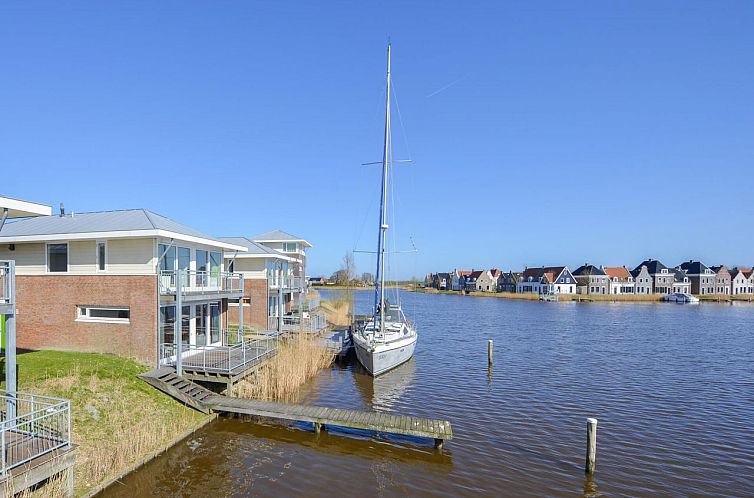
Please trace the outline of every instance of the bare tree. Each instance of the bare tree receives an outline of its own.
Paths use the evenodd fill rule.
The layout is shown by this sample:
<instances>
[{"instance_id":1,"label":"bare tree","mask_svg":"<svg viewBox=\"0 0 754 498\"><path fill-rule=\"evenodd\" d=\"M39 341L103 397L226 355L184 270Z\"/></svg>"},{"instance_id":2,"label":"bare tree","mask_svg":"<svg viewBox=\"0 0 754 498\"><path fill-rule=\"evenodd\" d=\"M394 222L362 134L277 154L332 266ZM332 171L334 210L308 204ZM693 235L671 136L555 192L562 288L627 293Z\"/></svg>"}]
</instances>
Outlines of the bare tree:
<instances>
[{"instance_id":1,"label":"bare tree","mask_svg":"<svg viewBox=\"0 0 754 498\"><path fill-rule=\"evenodd\" d=\"M351 252L347 252L344 256L342 260L341 268L335 273L336 283L339 285L349 285L355 278L355 266L353 254Z\"/></svg>"}]
</instances>

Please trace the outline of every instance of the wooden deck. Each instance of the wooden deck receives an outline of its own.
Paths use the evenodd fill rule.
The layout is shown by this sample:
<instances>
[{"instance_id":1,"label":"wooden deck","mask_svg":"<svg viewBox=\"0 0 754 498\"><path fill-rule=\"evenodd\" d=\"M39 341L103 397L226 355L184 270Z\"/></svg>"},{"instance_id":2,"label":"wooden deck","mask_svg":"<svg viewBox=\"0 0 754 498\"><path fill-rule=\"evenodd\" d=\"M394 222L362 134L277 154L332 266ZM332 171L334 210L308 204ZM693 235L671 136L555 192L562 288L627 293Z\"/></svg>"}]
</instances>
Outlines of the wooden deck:
<instances>
[{"instance_id":1,"label":"wooden deck","mask_svg":"<svg viewBox=\"0 0 754 498\"><path fill-rule=\"evenodd\" d=\"M254 400L218 395L184 378L177 376L172 368L166 367L140 375L140 377L158 389L194 408L208 414L211 411L230 414L237 414L266 419L312 423L316 432L320 431L322 427L331 426L372 431L387 434L393 434L432 439L436 447L441 448L445 441L452 439L452 429L449 421L375 412L370 412Z\"/></svg>"}]
</instances>

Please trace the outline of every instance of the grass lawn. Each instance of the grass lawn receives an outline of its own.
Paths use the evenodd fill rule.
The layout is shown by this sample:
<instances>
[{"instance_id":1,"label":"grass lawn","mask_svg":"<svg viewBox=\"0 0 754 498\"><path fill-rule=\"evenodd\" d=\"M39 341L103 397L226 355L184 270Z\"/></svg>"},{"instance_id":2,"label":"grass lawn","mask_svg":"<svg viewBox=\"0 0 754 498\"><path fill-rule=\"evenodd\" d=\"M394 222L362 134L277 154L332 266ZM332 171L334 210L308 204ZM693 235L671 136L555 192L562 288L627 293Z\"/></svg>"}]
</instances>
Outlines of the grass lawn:
<instances>
[{"instance_id":1,"label":"grass lawn","mask_svg":"<svg viewBox=\"0 0 754 498\"><path fill-rule=\"evenodd\" d=\"M50 351L37 351L18 355L19 374L18 391L71 399L73 442L80 446L74 469L76 496L84 495L98 485L116 477L149 454L163 447L176 437L205 421L207 416L186 407L137 378L136 375L149 369L133 361L108 355Z\"/></svg>"}]
</instances>

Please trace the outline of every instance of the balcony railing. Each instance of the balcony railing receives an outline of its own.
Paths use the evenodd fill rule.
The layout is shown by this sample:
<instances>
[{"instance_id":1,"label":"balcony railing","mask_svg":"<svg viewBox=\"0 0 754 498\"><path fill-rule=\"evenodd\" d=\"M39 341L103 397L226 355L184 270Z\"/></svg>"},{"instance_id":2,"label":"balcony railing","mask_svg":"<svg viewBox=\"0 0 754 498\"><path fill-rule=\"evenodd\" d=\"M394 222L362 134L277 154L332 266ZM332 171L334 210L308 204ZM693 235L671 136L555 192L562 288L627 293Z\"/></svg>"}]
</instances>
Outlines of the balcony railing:
<instances>
[{"instance_id":1,"label":"balcony railing","mask_svg":"<svg viewBox=\"0 0 754 498\"><path fill-rule=\"evenodd\" d=\"M210 345L202 346L183 344L181 348L182 367L184 370L227 375L233 375L243 371L277 353L278 339L277 334L267 334L263 337L247 338L238 335L238 330L234 328L222 331L226 345ZM177 361L177 352L175 343L162 343L160 347L160 363L164 365L175 365Z\"/></svg>"},{"instance_id":2,"label":"balcony railing","mask_svg":"<svg viewBox=\"0 0 754 498\"><path fill-rule=\"evenodd\" d=\"M226 293L242 293L242 275L238 273L184 270L179 272L173 271L160 271L159 278L160 294L174 294L176 291L176 284L179 273L182 294L189 294Z\"/></svg>"},{"instance_id":3,"label":"balcony railing","mask_svg":"<svg viewBox=\"0 0 754 498\"><path fill-rule=\"evenodd\" d=\"M12 291L12 284L14 277L12 270L12 266L10 261L0 261L0 305L11 305L13 300Z\"/></svg>"},{"instance_id":4,"label":"balcony railing","mask_svg":"<svg viewBox=\"0 0 754 498\"><path fill-rule=\"evenodd\" d=\"M323 330L327 327L327 321L325 315L320 313L305 313L303 321L303 327L300 315L286 316L282 317L282 326L280 330L283 332L297 332L302 331L308 333L317 333ZM278 330L278 322L280 317L268 317L268 328L271 330Z\"/></svg>"},{"instance_id":5,"label":"balcony railing","mask_svg":"<svg viewBox=\"0 0 754 498\"><path fill-rule=\"evenodd\" d=\"M268 287L271 289L278 289L282 285L283 290L296 291L301 291L305 288L303 286L305 283L304 278L297 276L288 275L283 277L273 277L268 279Z\"/></svg>"},{"instance_id":6,"label":"balcony railing","mask_svg":"<svg viewBox=\"0 0 754 498\"><path fill-rule=\"evenodd\" d=\"M24 393L10 393L0 390L0 440L1 448L0 455L2 476L4 477L8 471L58 449L70 447L71 439L70 401L62 399Z\"/></svg>"}]
</instances>

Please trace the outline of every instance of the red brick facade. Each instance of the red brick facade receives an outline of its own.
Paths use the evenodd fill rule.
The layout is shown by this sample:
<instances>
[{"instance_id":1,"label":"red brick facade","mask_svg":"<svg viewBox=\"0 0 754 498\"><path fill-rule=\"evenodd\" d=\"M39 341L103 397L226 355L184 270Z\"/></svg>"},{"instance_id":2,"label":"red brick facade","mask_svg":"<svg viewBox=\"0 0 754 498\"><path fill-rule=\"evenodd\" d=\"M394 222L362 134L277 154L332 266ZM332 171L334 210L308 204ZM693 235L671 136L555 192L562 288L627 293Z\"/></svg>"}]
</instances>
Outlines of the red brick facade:
<instances>
[{"instance_id":1,"label":"red brick facade","mask_svg":"<svg viewBox=\"0 0 754 498\"><path fill-rule=\"evenodd\" d=\"M268 312L268 284L266 279L244 279L244 298L250 298L251 306L244 307L244 325L265 329L267 328ZM228 324L238 324L238 307L229 305L227 315Z\"/></svg>"},{"instance_id":2,"label":"red brick facade","mask_svg":"<svg viewBox=\"0 0 754 498\"><path fill-rule=\"evenodd\" d=\"M106 353L132 358L151 365L157 362L157 284L155 276L122 276L100 275L81 276L69 275L16 276L17 310L17 343L19 348L30 349L48 349ZM130 310L130 323L103 323L76 321L79 305L100 306L128 306Z\"/></svg>"}]
</instances>

